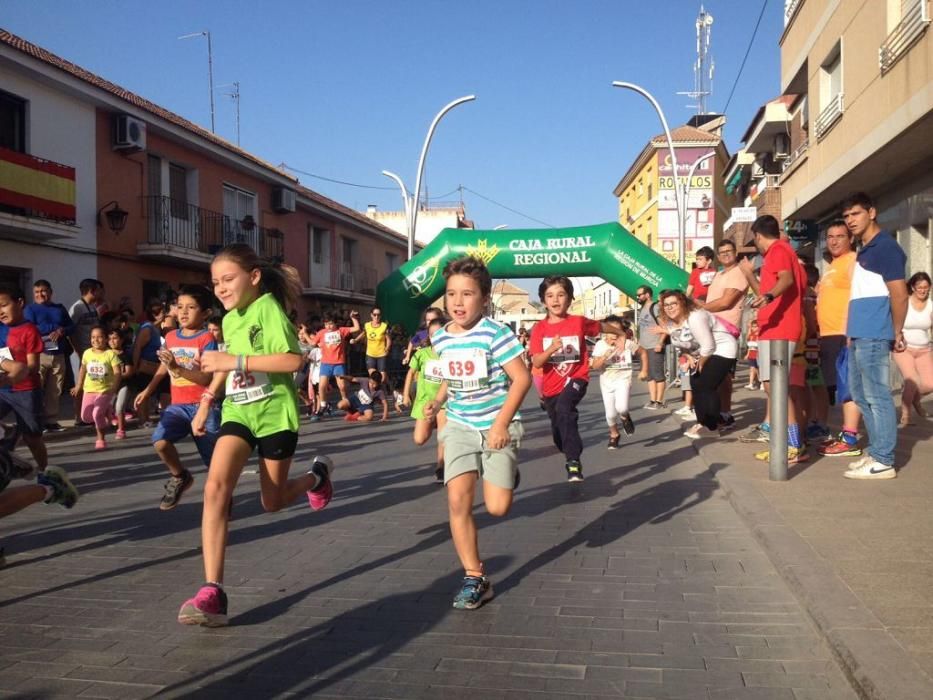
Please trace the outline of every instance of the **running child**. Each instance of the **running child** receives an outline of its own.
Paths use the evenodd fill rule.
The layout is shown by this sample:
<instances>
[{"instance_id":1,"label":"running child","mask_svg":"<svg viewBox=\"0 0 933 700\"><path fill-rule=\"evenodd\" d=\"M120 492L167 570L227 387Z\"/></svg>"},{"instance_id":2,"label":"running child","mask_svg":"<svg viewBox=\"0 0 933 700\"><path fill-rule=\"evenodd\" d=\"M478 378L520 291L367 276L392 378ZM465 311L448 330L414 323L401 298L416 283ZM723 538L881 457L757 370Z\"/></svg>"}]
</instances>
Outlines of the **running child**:
<instances>
[{"instance_id":1,"label":"running child","mask_svg":"<svg viewBox=\"0 0 933 700\"><path fill-rule=\"evenodd\" d=\"M209 388L203 391L192 426L194 436L205 436L215 396L225 386L220 430L204 489L202 524L202 548L204 559L205 582L196 595L183 604L177 616L179 623L212 627L227 625L227 597L223 589L224 563L233 490L252 451L258 448L262 506L267 512L277 511L291 504L300 495L306 492L312 511L324 508L332 500L331 463L327 457L314 457L309 471L294 479L287 478L298 439L298 402L293 377L302 360L295 331L284 308L295 303L302 287L296 269L262 259L246 244L233 244L222 249L212 260L211 273L215 294L228 312L222 322L228 351L205 352L201 358L201 371L215 373Z\"/></svg>"},{"instance_id":2,"label":"running child","mask_svg":"<svg viewBox=\"0 0 933 700\"><path fill-rule=\"evenodd\" d=\"M323 317L324 327L311 339L311 344L318 346L322 351L322 361L320 373L319 394L319 405L316 420L320 419L326 407L330 378L335 378L342 401L348 400L343 378L346 373L346 349L349 336L360 331L359 314L355 310L350 312L351 326L337 327L337 315L333 312L326 312Z\"/></svg>"},{"instance_id":3,"label":"running child","mask_svg":"<svg viewBox=\"0 0 933 700\"><path fill-rule=\"evenodd\" d=\"M757 320L753 318L749 323L749 327L746 338L747 350L745 358L749 364L749 383L744 387L751 390L758 390L762 384L759 379L758 364L758 353L759 329Z\"/></svg>"},{"instance_id":4,"label":"running child","mask_svg":"<svg viewBox=\"0 0 933 700\"><path fill-rule=\"evenodd\" d=\"M106 440L106 430L113 414L113 407L123 372L123 363L118 353L108 347L105 328L98 326L91 330L91 347L83 353L76 385L71 391L72 396L81 398L81 421L94 424L96 434L95 450L102 450L108 447Z\"/></svg>"},{"instance_id":5,"label":"running child","mask_svg":"<svg viewBox=\"0 0 933 700\"><path fill-rule=\"evenodd\" d=\"M381 422L388 421L388 402L386 398L384 387L380 373L374 369L369 376L364 378L346 377L347 383L358 385L359 389L347 399L342 399L338 404L338 408L347 412L344 420L367 422L374 420L374 404L378 401L382 406L382 413Z\"/></svg>"},{"instance_id":6,"label":"running child","mask_svg":"<svg viewBox=\"0 0 933 700\"><path fill-rule=\"evenodd\" d=\"M546 306L547 316L532 328L530 344L533 366L544 369L542 392L546 409L550 420L554 443L564 456L568 482L583 482L581 458L583 446L579 433L577 406L587 392L589 372L587 337L594 337L603 332L624 336L626 331L618 324L602 322L567 313L574 296L571 280L565 276L545 277L539 286L539 298Z\"/></svg>"},{"instance_id":7,"label":"running child","mask_svg":"<svg viewBox=\"0 0 933 700\"><path fill-rule=\"evenodd\" d=\"M0 387L0 420L11 412L15 415L17 426L40 471L48 466L47 450L42 436L44 419L43 400L40 377L40 356L44 348L40 332L35 325L25 320L24 312L25 300L22 291L17 287L0 284L0 357L26 365L25 375L19 380Z\"/></svg>"},{"instance_id":8,"label":"running child","mask_svg":"<svg viewBox=\"0 0 933 700\"><path fill-rule=\"evenodd\" d=\"M171 404L162 411L159 423L151 436L154 449L170 472L160 504L160 510L170 510L176 507L181 497L191 486L194 480L189 470L183 467L175 444L191 435L203 462L209 468L220 427L220 407L213 407L207 413L203 435L193 434L192 424L205 393L213 378L211 374L200 369L204 353L218 350L214 336L204 326L211 313L212 295L206 288L196 285L182 285L177 299L178 329L169 332L165 339L165 347L158 351L160 366L147 387L135 399L136 406L145 403L158 388L166 375L171 379Z\"/></svg>"},{"instance_id":9,"label":"running child","mask_svg":"<svg viewBox=\"0 0 933 700\"><path fill-rule=\"evenodd\" d=\"M627 436L635 433L635 427L629 412L629 402L632 379L632 353L638 350L638 345L628 334L620 335L608 332L598 341L593 351L592 366L593 370L602 370L599 380L609 432L608 449L613 450L618 448L620 437L618 426L620 422ZM616 315L606 316L604 322L619 325L628 332L625 322Z\"/></svg>"},{"instance_id":10,"label":"running child","mask_svg":"<svg viewBox=\"0 0 933 700\"><path fill-rule=\"evenodd\" d=\"M505 516L510 509L518 481L517 454L523 431L518 410L531 384L530 375L521 358L522 345L508 326L484 316L490 298L492 282L488 269L481 261L471 257L462 257L448 262L443 271L446 282L445 303L452 320L431 338L441 363L445 380L435 399L424 405L424 414L428 421L436 417L446 398L448 422L438 436L444 447L445 460L444 477L447 486L451 533L465 576L452 604L455 609L475 609L493 597L493 590L479 555L477 531L472 512L477 482L482 476L484 503L491 516Z\"/></svg>"},{"instance_id":11,"label":"running child","mask_svg":"<svg viewBox=\"0 0 933 700\"><path fill-rule=\"evenodd\" d=\"M428 441L435 427L440 431L446 425L446 412L442 406L431 420L424 415L424 407L435 399L443 381L443 373L437 353L431 342L431 336L444 326L444 318L434 318L427 324L427 345L417 350L411 358L402 393L402 406L408 405L410 401L412 384L416 382L415 402L411 404L411 417L415 419L413 438L416 445L420 446ZM435 483L444 484L444 451L442 443L438 440Z\"/></svg>"}]
</instances>

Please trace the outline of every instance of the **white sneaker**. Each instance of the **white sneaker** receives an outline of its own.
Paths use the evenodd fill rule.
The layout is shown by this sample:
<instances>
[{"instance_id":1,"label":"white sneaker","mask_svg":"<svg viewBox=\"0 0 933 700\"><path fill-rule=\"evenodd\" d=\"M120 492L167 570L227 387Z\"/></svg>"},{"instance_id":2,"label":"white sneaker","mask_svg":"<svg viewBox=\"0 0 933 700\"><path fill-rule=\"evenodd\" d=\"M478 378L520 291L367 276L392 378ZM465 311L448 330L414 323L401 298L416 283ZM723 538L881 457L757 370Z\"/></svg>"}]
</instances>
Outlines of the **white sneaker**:
<instances>
[{"instance_id":1,"label":"white sneaker","mask_svg":"<svg viewBox=\"0 0 933 700\"><path fill-rule=\"evenodd\" d=\"M856 470L860 468L869 462L874 461L867 453L861 457L849 463L846 471L852 471Z\"/></svg>"},{"instance_id":2,"label":"white sneaker","mask_svg":"<svg viewBox=\"0 0 933 700\"><path fill-rule=\"evenodd\" d=\"M685 418L695 418L695 413L693 407L684 406L672 412L676 415Z\"/></svg>"},{"instance_id":3,"label":"white sneaker","mask_svg":"<svg viewBox=\"0 0 933 700\"><path fill-rule=\"evenodd\" d=\"M703 428L702 424L696 424L686 431L682 432L684 436L692 440L696 440L700 439Z\"/></svg>"},{"instance_id":4,"label":"white sneaker","mask_svg":"<svg viewBox=\"0 0 933 700\"><path fill-rule=\"evenodd\" d=\"M860 479L864 480L873 479L891 479L896 478L896 469L892 466L882 464L870 458L867 462L862 464L857 468L846 471L843 476L850 479Z\"/></svg>"}]
</instances>

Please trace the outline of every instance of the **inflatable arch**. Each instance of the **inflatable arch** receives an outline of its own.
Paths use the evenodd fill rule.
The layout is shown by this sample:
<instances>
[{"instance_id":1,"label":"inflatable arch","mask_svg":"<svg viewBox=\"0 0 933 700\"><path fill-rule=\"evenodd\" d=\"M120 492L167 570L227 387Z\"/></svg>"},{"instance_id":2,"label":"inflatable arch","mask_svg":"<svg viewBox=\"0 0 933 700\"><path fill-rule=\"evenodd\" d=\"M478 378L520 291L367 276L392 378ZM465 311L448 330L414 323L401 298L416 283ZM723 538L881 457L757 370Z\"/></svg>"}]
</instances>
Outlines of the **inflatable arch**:
<instances>
[{"instance_id":1,"label":"inflatable arch","mask_svg":"<svg viewBox=\"0 0 933 700\"><path fill-rule=\"evenodd\" d=\"M444 294L445 284L442 272L448 261L464 255L471 255L485 261L493 278L531 278L555 275L601 277L629 296L634 296L638 287L645 284L657 291L666 288L686 288L688 274L639 241L618 223L613 223L560 229L511 229L493 230L445 229L417 255L396 270L377 286L376 302L383 312L383 317L401 325L410 333L415 332L424 309Z\"/></svg>"}]
</instances>

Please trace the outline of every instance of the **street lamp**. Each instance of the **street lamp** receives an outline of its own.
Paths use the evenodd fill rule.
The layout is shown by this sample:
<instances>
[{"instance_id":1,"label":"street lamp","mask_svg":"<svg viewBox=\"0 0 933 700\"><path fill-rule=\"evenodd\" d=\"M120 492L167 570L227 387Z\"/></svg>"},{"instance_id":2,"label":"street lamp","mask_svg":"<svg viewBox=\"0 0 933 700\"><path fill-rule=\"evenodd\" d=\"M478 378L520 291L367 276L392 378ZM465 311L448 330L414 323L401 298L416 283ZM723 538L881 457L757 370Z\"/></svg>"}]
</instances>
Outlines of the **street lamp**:
<instances>
[{"instance_id":1,"label":"street lamp","mask_svg":"<svg viewBox=\"0 0 933 700\"><path fill-rule=\"evenodd\" d=\"M419 161L410 219L408 242L408 259L410 260L413 256L414 241L419 205L420 192L426 155L435 129L442 117L449 111L459 105L476 99L476 95L468 95L452 101L440 110L431 123L424 142Z\"/></svg>"},{"instance_id":2,"label":"street lamp","mask_svg":"<svg viewBox=\"0 0 933 700\"><path fill-rule=\"evenodd\" d=\"M500 230L504 229L508 227L508 224L501 224L496 226L495 226L493 230Z\"/></svg>"},{"instance_id":3,"label":"street lamp","mask_svg":"<svg viewBox=\"0 0 933 700\"><path fill-rule=\"evenodd\" d=\"M411 205L410 196L405 185L400 176L390 171L384 170L380 172L385 176L393 180L399 187L402 195L405 220L405 229L407 233L412 230L411 223ZM412 239L409 237L409 244L408 259L411 259L413 251Z\"/></svg>"},{"instance_id":4,"label":"street lamp","mask_svg":"<svg viewBox=\"0 0 933 700\"><path fill-rule=\"evenodd\" d=\"M613 81L612 86L628 89L639 93L649 101L656 111L662 124L667 140L673 171L674 190L677 208L679 232L678 258L681 268L685 266L684 244L685 226L685 214L680 189L677 185L678 169L677 161L671 133L666 119L658 102L649 92L640 86L633 83L618 81Z\"/></svg>"},{"instance_id":5,"label":"street lamp","mask_svg":"<svg viewBox=\"0 0 933 700\"><path fill-rule=\"evenodd\" d=\"M215 120L214 97L213 75L212 66L212 48L210 31L204 31L188 34L178 37L179 40L194 38L201 36L206 36L208 47L209 85L211 123L211 132L215 134Z\"/></svg>"},{"instance_id":6,"label":"street lamp","mask_svg":"<svg viewBox=\"0 0 933 700\"><path fill-rule=\"evenodd\" d=\"M691 187L692 178L696 170L702 163L716 155L716 151L711 151L698 159L692 163L688 171L687 177L683 187L684 189L682 200L684 208L683 216L684 230L686 226L687 212L689 208L689 195ZM685 267L683 244L685 230L680 235L681 248L680 255L682 256L680 260L681 267Z\"/></svg>"}]
</instances>

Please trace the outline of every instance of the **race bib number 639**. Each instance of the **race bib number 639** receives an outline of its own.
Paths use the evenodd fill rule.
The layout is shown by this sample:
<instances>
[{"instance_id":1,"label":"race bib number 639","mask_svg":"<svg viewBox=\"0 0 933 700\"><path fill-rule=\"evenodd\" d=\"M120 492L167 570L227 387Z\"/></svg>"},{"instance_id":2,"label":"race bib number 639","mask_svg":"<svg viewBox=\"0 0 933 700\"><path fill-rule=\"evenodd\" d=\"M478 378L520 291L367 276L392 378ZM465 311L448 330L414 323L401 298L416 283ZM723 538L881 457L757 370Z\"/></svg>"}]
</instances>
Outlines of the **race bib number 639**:
<instances>
[{"instance_id":1,"label":"race bib number 639","mask_svg":"<svg viewBox=\"0 0 933 700\"><path fill-rule=\"evenodd\" d=\"M460 391L474 391L488 386L488 371L485 350L471 350L453 351L444 353L441 359L441 368L449 388Z\"/></svg>"}]
</instances>

